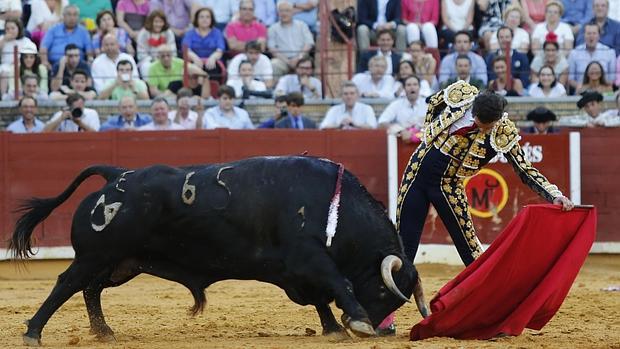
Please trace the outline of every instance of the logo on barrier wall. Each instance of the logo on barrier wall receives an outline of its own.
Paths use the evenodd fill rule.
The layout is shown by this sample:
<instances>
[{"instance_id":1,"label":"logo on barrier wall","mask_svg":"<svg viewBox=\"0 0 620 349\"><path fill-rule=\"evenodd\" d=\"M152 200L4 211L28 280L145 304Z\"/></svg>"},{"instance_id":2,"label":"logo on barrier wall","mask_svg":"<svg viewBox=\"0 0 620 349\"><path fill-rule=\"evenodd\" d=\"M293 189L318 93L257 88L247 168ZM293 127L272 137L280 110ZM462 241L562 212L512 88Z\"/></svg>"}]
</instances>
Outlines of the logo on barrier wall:
<instances>
[{"instance_id":1,"label":"logo on barrier wall","mask_svg":"<svg viewBox=\"0 0 620 349\"><path fill-rule=\"evenodd\" d=\"M483 218L488 218L498 214L505 206L508 200L509 193L506 181L498 172L488 169L481 169L478 174L465 180L464 184L466 193L470 207L470 212L475 216Z\"/></svg>"}]
</instances>

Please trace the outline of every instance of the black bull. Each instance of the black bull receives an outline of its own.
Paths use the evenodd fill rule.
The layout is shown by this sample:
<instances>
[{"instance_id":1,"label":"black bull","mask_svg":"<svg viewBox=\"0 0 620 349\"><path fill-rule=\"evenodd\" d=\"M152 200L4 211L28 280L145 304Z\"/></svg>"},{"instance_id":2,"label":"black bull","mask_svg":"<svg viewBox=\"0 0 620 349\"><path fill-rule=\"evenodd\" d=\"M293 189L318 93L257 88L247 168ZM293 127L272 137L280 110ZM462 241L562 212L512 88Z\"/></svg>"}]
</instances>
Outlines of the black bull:
<instances>
[{"instance_id":1,"label":"black bull","mask_svg":"<svg viewBox=\"0 0 620 349\"><path fill-rule=\"evenodd\" d=\"M54 312L76 292L83 291L92 333L104 339L114 338L102 312L100 296L104 288L123 284L142 272L183 284L190 290L194 298L193 314L200 312L206 303L205 288L218 281L228 279L258 280L278 285L297 304L315 306L325 333L345 331L333 316L329 303L335 300L336 307L343 310L342 323L357 335L373 335L377 326L386 316L400 307L414 292L420 313L427 314L417 271L410 261L406 261L401 240L381 206L349 171L344 171L337 229L331 247L326 247L326 226L329 207L337 179L338 166L329 161L306 157L264 157L223 164L178 168L163 166L153 166L133 171L109 166L93 166L80 173L63 193L54 198L28 200L21 209L25 212L17 222L9 247L16 259L26 259L32 254L31 237L34 228L70 196L85 179L93 175L103 176L107 182L101 190L90 194L81 202L73 217L71 239L76 257L67 270L60 275L54 289L28 324L24 339L27 344L40 345L41 331Z\"/></svg>"}]
</instances>

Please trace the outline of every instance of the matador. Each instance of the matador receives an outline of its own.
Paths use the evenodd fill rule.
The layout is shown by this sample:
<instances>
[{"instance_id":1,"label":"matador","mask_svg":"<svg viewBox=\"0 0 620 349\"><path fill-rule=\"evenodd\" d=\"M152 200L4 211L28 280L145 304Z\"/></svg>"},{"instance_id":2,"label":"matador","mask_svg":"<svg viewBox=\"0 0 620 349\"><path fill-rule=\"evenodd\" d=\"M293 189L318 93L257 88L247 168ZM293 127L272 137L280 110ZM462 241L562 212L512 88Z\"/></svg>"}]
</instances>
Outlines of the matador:
<instances>
[{"instance_id":1,"label":"matador","mask_svg":"<svg viewBox=\"0 0 620 349\"><path fill-rule=\"evenodd\" d=\"M411 157L402 179L398 195L397 227L401 235L407 256L412 262L415 257L430 204L434 206L447 229L464 264L469 266L482 252L482 246L475 233L463 184L465 179L474 175L499 153L503 154L524 183L547 201L562 205L562 210L570 210L575 206L529 162L519 144L520 137L518 129L505 113L506 99L491 92L478 93L477 88L463 81L459 81L429 97L423 133L423 140Z\"/></svg>"}]
</instances>

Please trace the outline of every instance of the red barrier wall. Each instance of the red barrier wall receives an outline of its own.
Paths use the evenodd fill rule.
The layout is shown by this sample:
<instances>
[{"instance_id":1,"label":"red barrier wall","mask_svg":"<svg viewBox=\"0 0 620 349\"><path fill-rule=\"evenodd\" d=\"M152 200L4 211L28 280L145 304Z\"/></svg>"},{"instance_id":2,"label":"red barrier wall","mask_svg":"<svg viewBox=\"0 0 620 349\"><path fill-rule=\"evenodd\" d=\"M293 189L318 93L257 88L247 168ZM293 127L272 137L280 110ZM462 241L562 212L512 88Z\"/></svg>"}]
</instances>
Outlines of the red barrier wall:
<instances>
[{"instance_id":1,"label":"red barrier wall","mask_svg":"<svg viewBox=\"0 0 620 349\"><path fill-rule=\"evenodd\" d=\"M620 129L616 128L610 129L581 129L582 144L581 151L581 168L582 202L586 204L593 204L597 207L598 217L597 241L620 241L620 138Z\"/></svg>"},{"instance_id":2,"label":"red barrier wall","mask_svg":"<svg viewBox=\"0 0 620 349\"><path fill-rule=\"evenodd\" d=\"M83 168L93 164L103 163L123 166L132 168L157 163L181 165L230 161L256 155L283 155L300 154L308 150L309 155L326 157L343 164L354 173L377 199L387 203L387 154L386 136L383 131L312 131L266 130L240 131L217 130L209 131L147 132L116 132L85 134L51 134L17 135L0 132L0 248L5 248L16 217L13 213L20 200L32 196L57 196ZM616 184L620 166L620 129L582 129L582 203L596 205L599 213L599 227L597 241L620 241L620 216L614 214L620 210L620 190ZM37 246L69 246L69 230L72 214L77 204L90 192L98 190L103 183L102 179L92 178L87 181L36 230ZM492 218L475 218L477 231L484 242L490 242L517 209L527 203L540 201L535 194L523 187L506 164L494 164L489 167L495 169L510 183L509 190L519 201L509 200L502 213ZM568 174L565 166L554 166L567 160L567 152L560 153L552 144L565 144L565 135L555 139L543 136L526 136L521 143L544 144L544 159L551 162L534 164L564 191L568 193ZM425 233L425 242L446 242L447 235ZM401 148L401 164L407 161L413 148ZM437 221L426 227L441 229L442 224Z\"/></svg>"}]
</instances>

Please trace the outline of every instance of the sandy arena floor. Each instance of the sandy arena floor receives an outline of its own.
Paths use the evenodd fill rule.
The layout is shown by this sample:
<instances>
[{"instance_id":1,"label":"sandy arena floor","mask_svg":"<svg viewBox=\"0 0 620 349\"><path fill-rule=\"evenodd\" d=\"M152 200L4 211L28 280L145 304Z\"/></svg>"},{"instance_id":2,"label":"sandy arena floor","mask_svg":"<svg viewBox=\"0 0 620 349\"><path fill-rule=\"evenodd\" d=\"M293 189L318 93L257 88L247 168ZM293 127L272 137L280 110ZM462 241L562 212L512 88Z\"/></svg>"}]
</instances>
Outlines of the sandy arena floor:
<instances>
[{"instance_id":1,"label":"sandy arena floor","mask_svg":"<svg viewBox=\"0 0 620 349\"><path fill-rule=\"evenodd\" d=\"M81 294L75 295L50 320L43 332L43 346L50 348L175 348L366 348L370 349L401 348L620 348L620 292L602 291L607 287L620 285L620 255L590 256L560 311L541 332L528 330L523 335L489 341L461 341L443 338L414 342L408 342L408 329L421 319L414 306L406 306L397 312L398 333L396 337L367 339L352 338L346 339L320 336L321 329L318 317L312 307L301 307L288 300L283 291L271 285L257 282L229 281L218 283L207 290L208 304L204 313L194 318L187 316L187 310L192 303L189 293L182 286L148 276L142 276L121 287L105 290L102 298L104 310L109 324L116 332L117 343L99 343L88 332L88 322ZM31 262L28 273L17 274L13 265L0 262L0 348L19 348L22 344L21 334L26 329L22 322L31 317L52 288L57 274L66 268L67 262ZM419 265L428 299L462 268L436 264ZM333 307L338 319L341 312Z\"/></svg>"}]
</instances>

